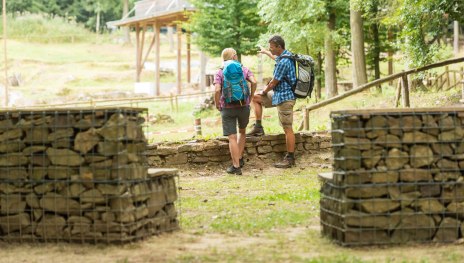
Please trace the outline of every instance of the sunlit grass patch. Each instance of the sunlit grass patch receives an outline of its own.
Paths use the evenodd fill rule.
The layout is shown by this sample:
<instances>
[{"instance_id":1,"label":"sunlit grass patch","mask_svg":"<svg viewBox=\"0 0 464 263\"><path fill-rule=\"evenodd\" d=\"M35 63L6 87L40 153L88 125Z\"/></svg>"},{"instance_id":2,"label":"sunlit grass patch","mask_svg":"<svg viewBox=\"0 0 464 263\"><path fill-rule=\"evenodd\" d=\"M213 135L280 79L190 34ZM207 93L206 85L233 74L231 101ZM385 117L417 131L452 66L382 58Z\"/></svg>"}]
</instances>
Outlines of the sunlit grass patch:
<instances>
[{"instance_id":1,"label":"sunlit grass patch","mask_svg":"<svg viewBox=\"0 0 464 263\"><path fill-rule=\"evenodd\" d=\"M294 169L287 171L282 175L242 176L223 176L211 178L207 180L197 180L190 178L180 179L181 191L180 207L182 211L181 222L184 229L195 229L200 232L216 231L225 233L234 232L251 234L264 231L270 231L276 228L283 228L304 225L310 218L318 213L319 205L319 184L314 173L306 173Z\"/></svg>"}]
</instances>

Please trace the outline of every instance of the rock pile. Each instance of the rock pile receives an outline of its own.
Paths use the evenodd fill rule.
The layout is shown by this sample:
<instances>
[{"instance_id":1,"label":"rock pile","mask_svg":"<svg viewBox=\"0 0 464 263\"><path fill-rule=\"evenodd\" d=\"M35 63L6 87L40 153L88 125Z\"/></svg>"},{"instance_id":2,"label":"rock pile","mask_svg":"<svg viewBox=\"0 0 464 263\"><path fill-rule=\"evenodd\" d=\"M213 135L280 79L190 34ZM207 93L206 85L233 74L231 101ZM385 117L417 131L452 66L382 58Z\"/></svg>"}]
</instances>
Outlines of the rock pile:
<instances>
[{"instance_id":1,"label":"rock pile","mask_svg":"<svg viewBox=\"0 0 464 263\"><path fill-rule=\"evenodd\" d=\"M144 154L146 143L142 128L143 119L140 115L145 109L127 109L70 110L15 112L0 112L0 240L32 240L51 241L60 240L98 242L121 242L133 240L164 231L178 228L174 203L177 198L175 179L177 169L149 169Z\"/></svg>"},{"instance_id":2,"label":"rock pile","mask_svg":"<svg viewBox=\"0 0 464 263\"><path fill-rule=\"evenodd\" d=\"M332 135L334 156L333 177L325 178L321 191L321 221L324 234L345 245L366 244L381 244L411 242L451 242L461 238L464 232L464 141L464 113L463 109L426 110L416 109L414 110L377 112L353 111L332 113L333 123Z\"/></svg>"},{"instance_id":3,"label":"rock pile","mask_svg":"<svg viewBox=\"0 0 464 263\"><path fill-rule=\"evenodd\" d=\"M146 152L149 165L154 166L169 166L187 164L198 164L213 163L230 162L230 153L227 138L204 141L195 141L180 143L163 143L149 146ZM274 159L280 159L282 153L286 152L285 134L279 134L277 135L267 135L259 137L248 137L245 146L245 152L248 157L257 156ZM296 140L296 152L310 152L324 150L328 150L331 146L331 138L325 134L301 133L295 134Z\"/></svg>"}]
</instances>

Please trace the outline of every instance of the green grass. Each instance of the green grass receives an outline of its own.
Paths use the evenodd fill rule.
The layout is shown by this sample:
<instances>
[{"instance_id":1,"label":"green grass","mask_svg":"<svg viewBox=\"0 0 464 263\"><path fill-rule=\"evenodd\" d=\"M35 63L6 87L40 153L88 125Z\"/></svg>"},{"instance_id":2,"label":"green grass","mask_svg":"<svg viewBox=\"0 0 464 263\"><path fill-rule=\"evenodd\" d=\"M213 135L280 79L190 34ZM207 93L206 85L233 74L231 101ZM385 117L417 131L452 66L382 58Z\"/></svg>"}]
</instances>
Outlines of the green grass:
<instances>
[{"instance_id":1,"label":"green grass","mask_svg":"<svg viewBox=\"0 0 464 263\"><path fill-rule=\"evenodd\" d=\"M226 176L209 180L192 180L181 178L182 189L190 189L181 192L181 205L184 214L181 218L182 226L187 229L202 229L207 232L213 231L225 233L234 232L251 234L270 230L277 227L299 226L307 222L308 218L317 214L319 207L319 196L318 183L315 172L293 171L291 173L285 172L280 175L254 177L250 176L237 177L233 176Z\"/></svg>"}]
</instances>

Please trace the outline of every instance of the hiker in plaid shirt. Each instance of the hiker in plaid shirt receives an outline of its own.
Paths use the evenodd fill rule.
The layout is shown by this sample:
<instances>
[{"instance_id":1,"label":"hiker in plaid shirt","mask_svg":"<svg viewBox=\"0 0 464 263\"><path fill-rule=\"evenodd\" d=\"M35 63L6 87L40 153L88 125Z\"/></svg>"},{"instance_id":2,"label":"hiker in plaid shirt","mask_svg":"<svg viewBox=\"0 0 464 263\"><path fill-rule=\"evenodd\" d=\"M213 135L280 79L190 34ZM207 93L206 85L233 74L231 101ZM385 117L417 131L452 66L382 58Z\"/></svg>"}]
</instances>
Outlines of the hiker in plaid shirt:
<instances>
[{"instance_id":1,"label":"hiker in plaid shirt","mask_svg":"<svg viewBox=\"0 0 464 263\"><path fill-rule=\"evenodd\" d=\"M273 107L277 107L279 117L279 121L285 133L287 153L282 161L275 164L276 168L288 168L295 165L295 136L293 130L293 109L296 99L293 92L292 87L296 82L296 75L295 66L292 60L288 58L281 58L282 55L292 55L292 53L285 49L285 42L282 37L275 35L269 39L269 50L261 49L260 53L266 54L276 61L273 78L260 93L256 94L253 98L252 103L256 118L256 122L253 128L247 135L264 135L264 130L262 124L262 116L263 106L266 108Z\"/></svg>"}]
</instances>

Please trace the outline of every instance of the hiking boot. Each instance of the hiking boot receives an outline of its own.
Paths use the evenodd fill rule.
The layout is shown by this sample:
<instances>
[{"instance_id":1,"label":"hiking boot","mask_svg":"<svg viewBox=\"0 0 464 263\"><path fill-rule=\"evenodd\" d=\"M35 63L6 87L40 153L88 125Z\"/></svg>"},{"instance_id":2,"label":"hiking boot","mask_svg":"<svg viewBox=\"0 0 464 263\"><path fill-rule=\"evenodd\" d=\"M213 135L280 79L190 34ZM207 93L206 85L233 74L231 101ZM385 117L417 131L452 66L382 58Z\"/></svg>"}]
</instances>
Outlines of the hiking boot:
<instances>
[{"instance_id":1,"label":"hiking boot","mask_svg":"<svg viewBox=\"0 0 464 263\"><path fill-rule=\"evenodd\" d=\"M245 162L243 157L239 159L239 164L241 169L244 165L245 163Z\"/></svg>"},{"instance_id":2,"label":"hiking boot","mask_svg":"<svg viewBox=\"0 0 464 263\"><path fill-rule=\"evenodd\" d=\"M274 164L274 167L277 168L289 168L293 166L295 166L295 160L294 158L290 158L286 156L285 156L281 162L278 162Z\"/></svg>"},{"instance_id":3,"label":"hiking boot","mask_svg":"<svg viewBox=\"0 0 464 263\"><path fill-rule=\"evenodd\" d=\"M262 126L259 127L255 124L253 124L253 127L251 131L246 134L246 135L253 136L261 136L265 134L264 130Z\"/></svg>"},{"instance_id":4,"label":"hiking boot","mask_svg":"<svg viewBox=\"0 0 464 263\"><path fill-rule=\"evenodd\" d=\"M240 167L237 168L232 165L233 166L231 166L228 168L227 168L226 172L230 174L242 175L242 172Z\"/></svg>"}]
</instances>

